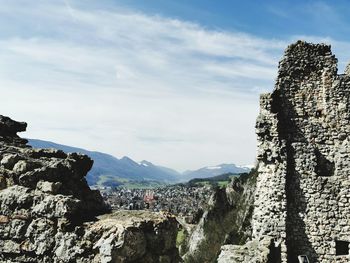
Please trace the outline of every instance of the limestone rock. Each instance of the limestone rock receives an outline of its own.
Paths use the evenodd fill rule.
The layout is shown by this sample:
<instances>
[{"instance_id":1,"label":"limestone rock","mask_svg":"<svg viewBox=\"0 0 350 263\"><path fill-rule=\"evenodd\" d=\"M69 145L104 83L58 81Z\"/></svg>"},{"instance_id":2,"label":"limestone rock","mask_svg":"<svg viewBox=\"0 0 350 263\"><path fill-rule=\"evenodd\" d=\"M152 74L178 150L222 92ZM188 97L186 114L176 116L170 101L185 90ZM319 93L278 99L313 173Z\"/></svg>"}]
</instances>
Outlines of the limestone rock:
<instances>
[{"instance_id":1,"label":"limestone rock","mask_svg":"<svg viewBox=\"0 0 350 263\"><path fill-rule=\"evenodd\" d=\"M34 149L26 145L26 140L20 138L17 133L25 130L27 124L14 121L7 117L0 116L0 262L62 263L75 262L83 263L98 262L144 262L148 263L157 262L165 262L176 263L181 261L175 244L177 229L177 221L173 217L166 214L122 211L114 214L107 214L109 210L98 191L91 190L87 184L85 176L92 166L93 162L89 157L75 153L68 154L54 149Z\"/></svg>"},{"instance_id":2,"label":"limestone rock","mask_svg":"<svg viewBox=\"0 0 350 263\"><path fill-rule=\"evenodd\" d=\"M254 170L249 174L244 174L239 177L233 178L226 188L216 190L209 201L210 206L207 212L206 210L199 222L193 229L189 236L187 252L184 256L185 262L215 262L216 258L220 251L221 246L228 243L243 244L251 235L251 224L255 184L257 172Z\"/></svg>"}]
</instances>

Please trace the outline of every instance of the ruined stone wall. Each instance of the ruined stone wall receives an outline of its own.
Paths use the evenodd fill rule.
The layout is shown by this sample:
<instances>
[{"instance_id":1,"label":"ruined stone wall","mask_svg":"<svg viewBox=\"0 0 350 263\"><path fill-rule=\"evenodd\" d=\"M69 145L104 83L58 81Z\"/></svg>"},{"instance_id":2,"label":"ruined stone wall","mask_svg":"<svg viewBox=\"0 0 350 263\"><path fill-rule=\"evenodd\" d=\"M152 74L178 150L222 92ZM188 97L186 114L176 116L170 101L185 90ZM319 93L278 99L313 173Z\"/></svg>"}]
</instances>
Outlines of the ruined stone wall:
<instances>
[{"instance_id":1,"label":"ruined stone wall","mask_svg":"<svg viewBox=\"0 0 350 263\"><path fill-rule=\"evenodd\" d=\"M350 182L349 174L350 162L349 150L350 112L350 77L346 75L337 75L337 60L331 52L330 46L322 45L314 45L300 42L287 48L286 54L280 65L279 78L277 82L275 92L281 126L280 137L287 139L288 169L286 189L287 197L287 244L290 260L295 260L295 255L305 254L314 262L349 262L349 256L336 256L335 240L350 241L350 209L349 204L350 190L348 186Z\"/></svg>"},{"instance_id":2,"label":"ruined stone wall","mask_svg":"<svg viewBox=\"0 0 350 263\"><path fill-rule=\"evenodd\" d=\"M312 262L348 262L348 256L336 256L335 240L350 241L350 214L349 199L350 195L349 182L350 154L349 150L350 112L349 104L350 94L350 77L346 75L337 75L337 60L331 52L330 46L309 44L304 42L298 42L288 47L280 64L278 77L275 89L271 96L271 109L269 113L264 113L264 109L260 113L268 119L265 123L259 124L259 119L257 127L259 141L265 142L259 145L259 151L264 152L259 155L259 181L264 183L259 185L256 198L255 229L256 236L267 234L276 237L287 237L282 242L282 262L286 260L283 246L285 242L289 262L296 262L296 255L307 255ZM277 122L277 136L267 142L271 144L266 147L266 137L260 131L258 126L265 126L270 122ZM283 149L279 159L275 158L270 171L265 171L275 156L274 151L281 151L281 144ZM281 207L274 212L263 207ZM274 220L277 214L280 220L280 226ZM260 229L268 228L272 224L272 231L267 231ZM277 193L265 198L272 191ZM274 132L274 127L269 129L270 133ZM279 190L282 197L278 199Z\"/></svg>"},{"instance_id":3,"label":"ruined stone wall","mask_svg":"<svg viewBox=\"0 0 350 263\"><path fill-rule=\"evenodd\" d=\"M261 95L260 102L261 110L257 122L256 127L258 138L258 151L257 156L258 164L258 175L254 203L254 210L252 223L253 233L252 238L259 238L266 235L275 238L281 250L281 254L282 262L286 262L287 256L287 251L285 239L286 235L285 231L286 227L286 205L287 207L285 187L286 183L287 165L286 144L285 140L281 139L278 132L279 124L277 113L272 113L273 101L270 94Z\"/></svg>"},{"instance_id":4,"label":"ruined stone wall","mask_svg":"<svg viewBox=\"0 0 350 263\"><path fill-rule=\"evenodd\" d=\"M350 67L341 75L337 75L337 60L331 52L330 46L321 44L311 44L301 41L287 47L284 57L279 64L279 71L274 91L270 94L261 95L261 110L257 121L258 149L258 176L253 219L253 242L272 237L275 245L269 248L274 255L273 260L260 261L256 258L249 258L253 262L298 262L297 255L306 255L311 262L350 262L348 243L345 242L341 253L337 241L350 241L350 108ZM233 248L232 255L239 255L241 249ZM250 262L243 259L235 262ZM249 249L256 249L250 244Z\"/></svg>"}]
</instances>

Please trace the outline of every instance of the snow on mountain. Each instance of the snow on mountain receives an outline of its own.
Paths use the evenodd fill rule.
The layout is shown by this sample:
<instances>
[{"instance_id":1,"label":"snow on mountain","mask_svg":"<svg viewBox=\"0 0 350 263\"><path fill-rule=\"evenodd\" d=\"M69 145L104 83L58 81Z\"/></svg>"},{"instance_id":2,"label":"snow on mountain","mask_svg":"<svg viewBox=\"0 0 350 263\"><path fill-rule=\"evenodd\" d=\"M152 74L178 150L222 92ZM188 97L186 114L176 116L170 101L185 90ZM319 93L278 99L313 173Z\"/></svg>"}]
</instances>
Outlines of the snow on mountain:
<instances>
[{"instance_id":1,"label":"snow on mountain","mask_svg":"<svg viewBox=\"0 0 350 263\"><path fill-rule=\"evenodd\" d=\"M247 167L237 166L234 164L220 164L220 165L204 167L197 170L189 171L185 171L182 176L182 181L187 181L194 178L206 178L215 176L227 173L230 173L237 174L249 172L251 169Z\"/></svg>"}]
</instances>

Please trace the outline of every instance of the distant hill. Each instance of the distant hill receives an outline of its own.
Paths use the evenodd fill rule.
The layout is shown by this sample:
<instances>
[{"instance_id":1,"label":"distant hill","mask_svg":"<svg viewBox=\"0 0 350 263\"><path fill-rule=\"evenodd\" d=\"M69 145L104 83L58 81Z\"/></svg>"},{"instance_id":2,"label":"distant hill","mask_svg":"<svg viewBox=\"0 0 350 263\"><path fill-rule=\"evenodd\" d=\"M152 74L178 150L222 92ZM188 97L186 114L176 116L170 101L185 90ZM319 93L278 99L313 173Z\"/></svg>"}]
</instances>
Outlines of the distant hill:
<instances>
[{"instance_id":1,"label":"distant hill","mask_svg":"<svg viewBox=\"0 0 350 263\"><path fill-rule=\"evenodd\" d=\"M205 178L196 178L192 179L186 183L185 184L189 186L207 185L209 184L215 186L215 185L220 186L225 186L232 180L230 179L234 177L238 177L242 174L238 174L226 173L227 174L223 174L211 177Z\"/></svg>"},{"instance_id":2,"label":"distant hill","mask_svg":"<svg viewBox=\"0 0 350 263\"><path fill-rule=\"evenodd\" d=\"M72 152L79 152L87 155L94 160L94 164L91 170L88 174L86 178L90 186L116 186L123 185L133 187L138 187L145 186L149 187L153 185L155 186L166 183L169 184L181 182L186 182L194 178L206 178L229 173L234 174L249 172L250 169L246 167L240 167L233 164L221 164L221 165L205 167L194 171L187 171L182 174L172 169L165 167L156 165L148 161L137 162L126 156L120 159L105 153L59 144L53 142L34 139L28 139L30 146L37 148L52 148L61 150L67 153Z\"/></svg>"},{"instance_id":3,"label":"distant hill","mask_svg":"<svg viewBox=\"0 0 350 263\"><path fill-rule=\"evenodd\" d=\"M225 174L237 174L246 173L250 171L250 168L246 167L237 166L234 164L220 164L222 165L204 167L197 170L189 171L184 172L181 177L182 181L186 181L190 180L194 178L207 178Z\"/></svg>"},{"instance_id":4,"label":"distant hill","mask_svg":"<svg viewBox=\"0 0 350 263\"><path fill-rule=\"evenodd\" d=\"M225 181L229 180L233 177L238 177L241 175L239 174L225 173L227 174L223 174L211 177L205 178L194 178L187 182L190 184L194 184L200 182L205 182L207 181L212 182Z\"/></svg>"},{"instance_id":5,"label":"distant hill","mask_svg":"<svg viewBox=\"0 0 350 263\"><path fill-rule=\"evenodd\" d=\"M139 163L134 161L128 157L124 157L120 159L108 154L94 151L90 151L83 149L41 140L32 139L28 139L30 146L37 148L50 148L59 149L67 153L72 152L79 152L87 155L94 160L94 164L87 176L87 180L90 185L117 186L125 183L129 181L154 181L166 183L173 183L179 181L181 174L174 170L167 168L155 165L147 161L143 161Z\"/></svg>"}]
</instances>

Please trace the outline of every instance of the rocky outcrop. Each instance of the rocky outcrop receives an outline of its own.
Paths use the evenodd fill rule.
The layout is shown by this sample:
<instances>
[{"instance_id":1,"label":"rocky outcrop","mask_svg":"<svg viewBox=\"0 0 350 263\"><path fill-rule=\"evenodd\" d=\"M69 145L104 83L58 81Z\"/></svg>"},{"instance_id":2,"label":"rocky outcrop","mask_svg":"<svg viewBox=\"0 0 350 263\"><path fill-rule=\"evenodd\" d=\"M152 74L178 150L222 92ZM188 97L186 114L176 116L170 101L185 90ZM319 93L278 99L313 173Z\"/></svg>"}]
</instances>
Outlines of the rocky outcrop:
<instances>
[{"instance_id":1,"label":"rocky outcrop","mask_svg":"<svg viewBox=\"0 0 350 263\"><path fill-rule=\"evenodd\" d=\"M0 116L0 262L7 262L107 262L180 262L175 244L177 229L177 221L171 216L166 214L122 211L111 214L105 214L109 211L98 191L91 190L86 183L85 176L92 166L93 162L89 157L76 153L66 154L62 151L51 149L34 149L26 145L26 140L19 137L16 132L26 131L26 123L16 122L7 117Z\"/></svg>"},{"instance_id":2,"label":"rocky outcrop","mask_svg":"<svg viewBox=\"0 0 350 263\"><path fill-rule=\"evenodd\" d=\"M252 170L250 174L243 174L239 177L234 177L226 188L217 188L209 201L209 209L205 211L200 221L189 235L188 244L188 250L184 257L185 262L216 262L217 257L222 245L227 244L243 244L251 235L251 222L256 179L256 171Z\"/></svg>"},{"instance_id":3,"label":"rocky outcrop","mask_svg":"<svg viewBox=\"0 0 350 263\"><path fill-rule=\"evenodd\" d=\"M218 263L241 262L252 262L256 263L261 262L275 262L270 260L272 256L270 250L271 245L274 245L271 237L266 236L260 240L256 240L250 241L243 245L225 245L221 247L221 252L218 258Z\"/></svg>"},{"instance_id":4,"label":"rocky outcrop","mask_svg":"<svg viewBox=\"0 0 350 263\"><path fill-rule=\"evenodd\" d=\"M350 187L349 173L350 169L350 82L349 67L346 68L345 74L337 75L337 60L331 52L330 46L322 44L312 44L299 41L287 47L284 57L279 64L279 72L274 91L270 94L262 94L260 102L260 114L257 121L258 149L258 174L252 223L253 233L251 242L246 245L246 252L243 256L241 247L224 248L220 258L240 255L235 262L306 262L306 257L311 262L349 262L350 258L349 248L350 242ZM264 259L256 257L260 246L267 248L271 256ZM273 240L273 245L262 244L260 240Z\"/></svg>"},{"instance_id":5,"label":"rocky outcrop","mask_svg":"<svg viewBox=\"0 0 350 263\"><path fill-rule=\"evenodd\" d=\"M0 135L1 141L8 143L16 144L16 143L20 144L24 144L28 142L26 141L28 140L22 139L17 135L18 132L22 132L26 130L27 124L24 122L20 122L14 121L8 117L0 115Z\"/></svg>"}]
</instances>

